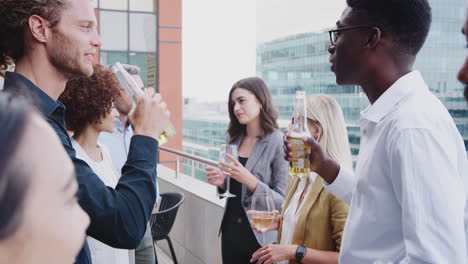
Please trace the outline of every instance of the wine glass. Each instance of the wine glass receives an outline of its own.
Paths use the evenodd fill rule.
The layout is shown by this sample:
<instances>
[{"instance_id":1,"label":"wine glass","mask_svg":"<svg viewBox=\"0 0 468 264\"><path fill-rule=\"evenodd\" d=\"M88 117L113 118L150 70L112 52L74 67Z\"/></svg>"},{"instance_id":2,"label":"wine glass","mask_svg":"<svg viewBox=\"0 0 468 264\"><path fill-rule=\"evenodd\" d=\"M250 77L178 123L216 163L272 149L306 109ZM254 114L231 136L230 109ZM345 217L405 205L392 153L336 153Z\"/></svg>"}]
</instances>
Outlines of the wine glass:
<instances>
[{"instance_id":1,"label":"wine glass","mask_svg":"<svg viewBox=\"0 0 468 264\"><path fill-rule=\"evenodd\" d=\"M269 192L255 192L252 197L252 201L251 208L253 210L252 219L252 223L255 228L263 233L263 242L262 246L266 245L265 244L265 232L273 225L275 218L274 212L275 208L273 198Z\"/></svg>"},{"instance_id":2,"label":"wine glass","mask_svg":"<svg viewBox=\"0 0 468 264\"><path fill-rule=\"evenodd\" d=\"M237 159L238 158L237 153L237 146L233 144L227 144L224 149L222 147L219 153L219 161L222 161L228 163L232 163L232 162L226 155L226 154L230 154L232 156ZM226 191L223 193L219 194L220 197L235 197L237 196L231 193L230 192L230 179L226 174L222 173L226 178Z\"/></svg>"}]
</instances>

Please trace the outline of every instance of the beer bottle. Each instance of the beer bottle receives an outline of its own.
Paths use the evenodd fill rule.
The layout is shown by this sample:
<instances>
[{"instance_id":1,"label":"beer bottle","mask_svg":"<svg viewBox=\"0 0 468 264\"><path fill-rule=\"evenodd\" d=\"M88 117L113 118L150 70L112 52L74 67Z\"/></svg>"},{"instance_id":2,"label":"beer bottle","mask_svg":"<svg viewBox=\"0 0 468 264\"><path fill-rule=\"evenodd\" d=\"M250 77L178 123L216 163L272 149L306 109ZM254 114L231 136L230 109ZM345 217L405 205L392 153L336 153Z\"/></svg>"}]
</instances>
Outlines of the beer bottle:
<instances>
[{"instance_id":1,"label":"beer bottle","mask_svg":"<svg viewBox=\"0 0 468 264\"><path fill-rule=\"evenodd\" d=\"M297 91L296 93L294 110L293 117L293 123L291 128L289 132L289 140L292 147L293 158L290 162L289 172L290 176L301 177L308 177L310 173L310 162L309 158L310 152L310 147L303 142L302 139L304 137L310 137L311 135L308 129L307 124L306 100L304 91Z\"/></svg>"}]
</instances>

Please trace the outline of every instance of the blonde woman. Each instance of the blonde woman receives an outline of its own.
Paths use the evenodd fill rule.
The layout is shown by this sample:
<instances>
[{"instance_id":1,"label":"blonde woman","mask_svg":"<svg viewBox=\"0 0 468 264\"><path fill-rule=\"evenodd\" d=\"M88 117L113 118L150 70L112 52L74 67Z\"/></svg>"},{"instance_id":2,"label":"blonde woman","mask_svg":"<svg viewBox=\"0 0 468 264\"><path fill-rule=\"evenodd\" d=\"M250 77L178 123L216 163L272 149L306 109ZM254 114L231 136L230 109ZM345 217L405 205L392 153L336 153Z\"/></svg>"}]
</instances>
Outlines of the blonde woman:
<instances>
[{"instance_id":1,"label":"blonde woman","mask_svg":"<svg viewBox=\"0 0 468 264\"><path fill-rule=\"evenodd\" d=\"M293 263L338 263L339 252L341 244L341 238L348 212L348 205L331 194L323 187L323 179L312 171L309 177L295 178L286 196L281 215L277 217L272 229L278 229L277 244L264 246L255 252L252 257L251 262L262 263L278 263L282 264ZM307 124L312 137L318 141L329 156L341 165L352 169L352 162L350 149L342 111L340 107L332 97L325 95L315 95L307 97Z\"/></svg>"}]
</instances>

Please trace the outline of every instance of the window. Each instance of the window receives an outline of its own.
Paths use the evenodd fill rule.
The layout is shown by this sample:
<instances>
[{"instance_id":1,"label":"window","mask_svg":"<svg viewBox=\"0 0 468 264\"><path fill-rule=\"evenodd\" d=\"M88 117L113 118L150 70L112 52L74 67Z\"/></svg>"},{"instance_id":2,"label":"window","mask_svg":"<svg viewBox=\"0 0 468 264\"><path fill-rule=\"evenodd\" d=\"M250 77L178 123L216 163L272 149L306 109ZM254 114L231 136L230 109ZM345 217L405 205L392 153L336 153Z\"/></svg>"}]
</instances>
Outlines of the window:
<instances>
[{"instance_id":1,"label":"window","mask_svg":"<svg viewBox=\"0 0 468 264\"><path fill-rule=\"evenodd\" d=\"M100 8L103 9L124 10L126 10L128 9L128 5L127 0L100 0L99 5Z\"/></svg>"},{"instance_id":2,"label":"window","mask_svg":"<svg viewBox=\"0 0 468 264\"><path fill-rule=\"evenodd\" d=\"M130 64L139 66L141 70L140 75L141 78L146 87L151 87L156 88L156 58L155 54L151 53L130 53L129 56L130 60L129 62Z\"/></svg>"},{"instance_id":3,"label":"window","mask_svg":"<svg viewBox=\"0 0 468 264\"><path fill-rule=\"evenodd\" d=\"M111 52L101 51L100 58L100 63L103 65L108 66L117 62L124 63L128 63L128 56L127 52Z\"/></svg>"},{"instance_id":4,"label":"window","mask_svg":"<svg viewBox=\"0 0 468 264\"><path fill-rule=\"evenodd\" d=\"M128 34L127 13L123 12L105 11L100 11L100 33L102 41L102 45L101 49L106 50L128 50Z\"/></svg>"},{"instance_id":5,"label":"window","mask_svg":"<svg viewBox=\"0 0 468 264\"><path fill-rule=\"evenodd\" d=\"M130 0L130 10L133 11L151 12L155 12L156 10L156 1L154 0Z\"/></svg>"},{"instance_id":6,"label":"window","mask_svg":"<svg viewBox=\"0 0 468 264\"><path fill-rule=\"evenodd\" d=\"M156 16L152 14L132 13L130 15L130 51L152 52L156 52Z\"/></svg>"}]
</instances>

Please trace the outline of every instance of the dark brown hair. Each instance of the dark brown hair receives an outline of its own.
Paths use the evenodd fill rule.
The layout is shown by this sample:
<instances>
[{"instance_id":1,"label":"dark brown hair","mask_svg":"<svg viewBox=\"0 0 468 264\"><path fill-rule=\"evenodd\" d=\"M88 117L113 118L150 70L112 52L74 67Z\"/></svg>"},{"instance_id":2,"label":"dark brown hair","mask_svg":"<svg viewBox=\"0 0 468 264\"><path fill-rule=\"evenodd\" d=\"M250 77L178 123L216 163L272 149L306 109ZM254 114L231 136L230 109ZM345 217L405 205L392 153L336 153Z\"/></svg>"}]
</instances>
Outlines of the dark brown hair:
<instances>
[{"instance_id":1,"label":"dark brown hair","mask_svg":"<svg viewBox=\"0 0 468 264\"><path fill-rule=\"evenodd\" d=\"M88 125L99 122L103 118L111 111L112 104L120 94L120 85L115 75L108 69L101 65L93 65L93 75L89 77L84 77L71 80L67 83L65 90L58 99L66 106L65 118L68 130L74 131L77 135Z\"/></svg>"},{"instance_id":2,"label":"dark brown hair","mask_svg":"<svg viewBox=\"0 0 468 264\"><path fill-rule=\"evenodd\" d=\"M26 162L21 158L21 153L18 153L24 135L27 128L27 124L33 110L29 103L22 98L13 99L13 97L7 93L2 93L0 96L0 125L2 129L0 129L0 225L0 241L8 238L13 235L21 224L21 218L23 206L28 190L31 171L27 171L23 163Z\"/></svg>"},{"instance_id":3,"label":"dark brown hair","mask_svg":"<svg viewBox=\"0 0 468 264\"><path fill-rule=\"evenodd\" d=\"M246 125L240 124L234 112L234 105L231 98L233 91L237 88L241 88L253 93L261 105L260 116L260 122L263 133L263 137L278 129L277 120L278 114L275 108L273 107L271 94L267 86L263 80L257 77L251 77L237 81L232 87L229 94L228 103L230 122L228 127L229 143L231 144L241 136L245 134Z\"/></svg>"},{"instance_id":4,"label":"dark brown hair","mask_svg":"<svg viewBox=\"0 0 468 264\"><path fill-rule=\"evenodd\" d=\"M28 22L29 18L34 15L37 15L43 18L49 22L48 26L53 27L59 23L61 17L60 15L61 11L69 5L69 0L2 0L0 6L0 75L4 76L4 71L17 60L22 58L24 55L26 46L25 39L25 29L29 27Z\"/></svg>"}]
</instances>

